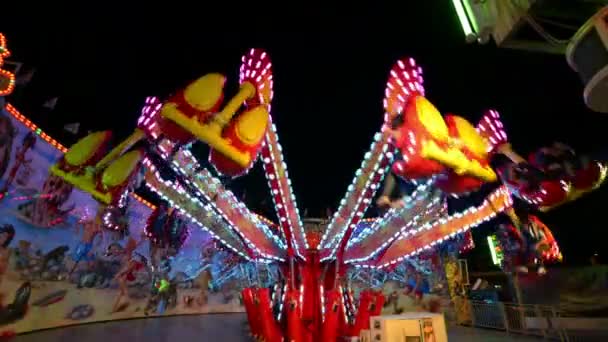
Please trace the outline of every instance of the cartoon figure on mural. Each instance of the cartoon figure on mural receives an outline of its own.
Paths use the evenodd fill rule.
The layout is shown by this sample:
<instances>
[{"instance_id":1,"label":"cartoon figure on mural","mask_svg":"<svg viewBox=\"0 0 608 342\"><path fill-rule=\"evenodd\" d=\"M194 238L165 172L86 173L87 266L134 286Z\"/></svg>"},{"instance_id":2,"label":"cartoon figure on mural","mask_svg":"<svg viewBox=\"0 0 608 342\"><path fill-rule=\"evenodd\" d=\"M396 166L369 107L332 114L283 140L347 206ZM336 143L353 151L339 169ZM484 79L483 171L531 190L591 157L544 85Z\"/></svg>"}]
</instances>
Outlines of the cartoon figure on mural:
<instances>
[{"instance_id":1,"label":"cartoon figure on mural","mask_svg":"<svg viewBox=\"0 0 608 342\"><path fill-rule=\"evenodd\" d=\"M72 193L73 187L57 176L49 175L42 187L40 191L40 195L26 202L21 204L17 207L18 217L38 227L48 228L59 224L65 221L70 212L76 207L75 202L64 209Z\"/></svg>"},{"instance_id":2,"label":"cartoon figure on mural","mask_svg":"<svg viewBox=\"0 0 608 342\"><path fill-rule=\"evenodd\" d=\"M23 186L27 184L27 179L31 173L31 169L30 165L33 159L27 159L27 153L36 146L36 135L32 132L28 132L23 139L15 154L15 159L5 182L0 191L0 193L6 193L18 174L19 174L18 184Z\"/></svg>"},{"instance_id":3,"label":"cartoon figure on mural","mask_svg":"<svg viewBox=\"0 0 608 342\"><path fill-rule=\"evenodd\" d=\"M149 246L150 250L149 253L152 265L156 268L159 264L160 258L161 260L160 250L166 247L165 244L165 237L166 227L169 223L172 209L168 208L166 202L161 202L154 212L149 217L145 228L145 232L150 242Z\"/></svg>"},{"instance_id":4,"label":"cartoon figure on mural","mask_svg":"<svg viewBox=\"0 0 608 342\"><path fill-rule=\"evenodd\" d=\"M11 250L8 248L13 239L15 235L15 230L13 226L9 224L6 224L0 227L0 284L1 286L4 275L8 269L11 255Z\"/></svg>"},{"instance_id":5,"label":"cartoon figure on mural","mask_svg":"<svg viewBox=\"0 0 608 342\"><path fill-rule=\"evenodd\" d=\"M407 282L404 292L405 295L413 298L416 305L421 305L424 294L428 294L430 292L430 288L427 279L425 279L421 273L416 271L412 266L408 271Z\"/></svg>"},{"instance_id":6,"label":"cartoon figure on mural","mask_svg":"<svg viewBox=\"0 0 608 342\"><path fill-rule=\"evenodd\" d=\"M13 142L16 132L11 120L7 116L0 115L0 179L4 179L4 175L10 164Z\"/></svg>"},{"instance_id":7,"label":"cartoon figure on mural","mask_svg":"<svg viewBox=\"0 0 608 342\"><path fill-rule=\"evenodd\" d=\"M197 302L199 306L205 306L208 302L208 294L209 288L213 279L211 271L211 266L214 250L213 244L203 247L201 251L201 263L203 267L198 277L198 285L200 289L199 297L197 298Z\"/></svg>"},{"instance_id":8,"label":"cartoon figure on mural","mask_svg":"<svg viewBox=\"0 0 608 342\"><path fill-rule=\"evenodd\" d=\"M99 207L97 215L94 219L85 221L80 223L82 227L82 237L71 256L71 260L72 265L70 268L70 276L75 270L81 264L87 269L91 268L95 260L94 243L96 237L100 236L102 232L101 225L102 225L101 218L103 211L103 207Z\"/></svg>"},{"instance_id":9,"label":"cartoon figure on mural","mask_svg":"<svg viewBox=\"0 0 608 342\"><path fill-rule=\"evenodd\" d=\"M114 278L118 284L118 293L114 302L112 312L116 312L124 310L129 304L129 297L128 288L129 282L136 280L136 273L143 270L146 270L147 262L140 254L134 252L137 248L144 240L143 238L138 244L133 238L129 238L124 248L121 252L122 261L121 262L122 267L121 268ZM123 298L127 300L123 302Z\"/></svg>"}]
</instances>

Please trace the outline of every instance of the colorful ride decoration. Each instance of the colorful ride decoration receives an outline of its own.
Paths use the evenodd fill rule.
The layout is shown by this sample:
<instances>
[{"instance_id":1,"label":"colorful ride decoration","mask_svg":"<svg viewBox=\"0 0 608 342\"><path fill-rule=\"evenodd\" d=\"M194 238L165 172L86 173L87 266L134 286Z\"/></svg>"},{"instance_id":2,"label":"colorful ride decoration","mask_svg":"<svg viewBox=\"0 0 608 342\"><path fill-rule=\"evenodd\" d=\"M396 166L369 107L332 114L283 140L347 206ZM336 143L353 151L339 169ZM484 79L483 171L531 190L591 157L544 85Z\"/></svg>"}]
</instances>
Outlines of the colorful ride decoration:
<instances>
[{"instance_id":1,"label":"colorful ride decoration","mask_svg":"<svg viewBox=\"0 0 608 342\"><path fill-rule=\"evenodd\" d=\"M242 58L239 80L241 87L241 92L245 98L245 109L234 118L226 127L222 127L222 138L227 145L223 147L209 143L212 149L209 155L209 160L220 173L231 176L235 176L245 173L253 164L259 152L270 122L270 104L273 94L273 87L271 63L270 59L265 51L257 49L251 49L249 53ZM234 150L226 150L230 145Z\"/></svg>"},{"instance_id":2,"label":"colorful ride decoration","mask_svg":"<svg viewBox=\"0 0 608 342\"><path fill-rule=\"evenodd\" d=\"M563 257L558 244L551 231L537 216L528 214L527 218L519 217L513 208L511 208L505 212L509 217L511 221L509 224L503 224L499 225L496 235L492 236L491 244L495 247L492 256L496 263L509 272L524 268L525 271L528 265L538 265L542 267L541 274L545 272L544 265L561 262Z\"/></svg>"},{"instance_id":3,"label":"colorful ride decoration","mask_svg":"<svg viewBox=\"0 0 608 342\"><path fill-rule=\"evenodd\" d=\"M62 178L67 182L86 192L90 193L97 200L105 204L115 204L128 187L130 182L139 171L144 155L143 150L134 150L121 155L117 158L103 158L103 151L107 145L111 136L111 132L95 132L82 139L70 148L58 163L51 167L50 172L55 175ZM126 145L130 145L134 143L131 138ZM122 150L126 146L120 146Z\"/></svg>"},{"instance_id":4,"label":"colorful ride decoration","mask_svg":"<svg viewBox=\"0 0 608 342\"><path fill-rule=\"evenodd\" d=\"M11 54L7 47L6 43L6 39L4 35L0 32L0 97L8 95L12 93L15 87L15 75L8 71L2 69L3 64L5 59L9 57Z\"/></svg>"},{"instance_id":5,"label":"colorful ride decoration","mask_svg":"<svg viewBox=\"0 0 608 342\"><path fill-rule=\"evenodd\" d=\"M599 187L605 179L608 170L605 164L598 161L575 162L571 160L554 161L550 162L541 157L546 149L541 149L531 155L528 162L512 150L498 112L494 110L488 110L475 128L464 118L449 114L443 117L440 113L424 96L422 70L412 58L399 60L392 68L386 90L384 104L386 112L384 127L388 127L399 116L402 123L396 127L391 127L392 142L401 154L401 160L397 160L393 165L393 170L396 174L408 179L428 178L434 176L438 178L435 184L446 193L460 194L476 190L485 182L492 182L497 179L496 174L490 165L491 157L501 153L513 162L499 168L498 173L503 181L515 195L529 202L545 211L564 203L576 199L586 193ZM547 169L551 163L574 163L573 169L569 174L558 176L551 176ZM534 183L529 179L535 171L540 179ZM570 159L581 159L572 152Z\"/></svg>"},{"instance_id":6,"label":"colorful ride decoration","mask_svg":"<svg viewBox=\"0 0 608 342\"><path fill-rule=\"evenodd\" d=\"M442 116L435 106L424 97L422 70L411 57L397 61L391 70L385 93L384 108L385 106L385 128L397 117L401 117L402 123L392 128L393 144L400 152L403 159L394 163L393 170L397 175L409 179L428 178L437 175L442 175L442 180L437 184L445 191L451 193L460 193L475 190L484 182L496 181L496 175L489 164L489 144L466 119L453 115Z\"/></svg>"},{"instance_id":7,"label":"colorful ride decoration","mask_svg":"<svg viewBox=\"0 0 608 342\"><path fill-rule=\"evenodd\" d=\"M355 300L348 278L353 270L391 271L412 259L431 262L442 244L459 239L457 250L470 248L470 230L506 210L513 204L511 186L498 185L482 202L459 213L448 214L446 196L477 190L482 184L497 181L497 175L490 166L490 158L497 153L508 153L506 135L494 130L503 126L496 115L488 113L476 128L463 118L451 115L443 116L424 96L422 71L413 59L401 59L391 70L384 103L385 119L338 209L325 227L306 232L300 216L277 134L270 113L272 94L272 76L270 59L264 51L253 49L242 58L238 93L222 106L225 77L220 74L207 74L163 102L148 97L134 133L104 156L103 150L110 136L108 132L93 133L74 145L52 169L53 173L92 195L102 203L115 203L133 188L138 168L143 164L146 185L181 216L207 232L227 250L256 265L276 264L281 271L279 280L272 291L258 284L243 289L243 298L252 334L256 339L268 341L335 341L344 336L358 336L361 330L368 328L369 317L380 313L385 300L383 293L368 288ZM189 150L189 144L196 139L206 142L211 149L208 158L216 173L232 176L247 173L260 153L279 223L275 224L250 211L219 179L213 170L205 168ZM365 215L385 176L389 171L417 184L416 189L403 197L403 206L392 208L380 217L365 220ZM161 240L166 224L159 219L160 230L153 229L154 214L147 230L150 238ZM145 137L150 145L146 150L128 150Z\"/></svg>"},{"instance_id":8,"label":"colorful ride decoration","mask_svg":"<svg viewBox=\"0 0 608 342\"><path fill-rule=\"evenodd\" d=\"M98 200L109 205L116 202L128 185L129 180L137 173L144 156L143 151L134 150L126 153L131 147L147 136L154 141L161 137L169 142L173 151L197 138L213 148L209 159L219 172L232 176L236 176L246 171L254 162L262 144L269 122L269 103L272 97L272 80L271 63L266 53L260 50L252 49L243 60L240 90L221 109L225 79L224 75L213 73L204 75L171 97L159 108L157 103L150 100L138 123L138 128L126 139L104 156L104 152L108 145L111 132L96 132L87 136L71 147L62 160L51 168L51 172L84 191L90 193ZM244 102L246 109L238 112Z\"/></svg>"},{"instance_id":9,"label":"colorful ride decoration","mask_svg":"<svg viewBox=\"0 0 608 342\"><path fill-rule=\"evenodd\" d=\"M605 163L577 155L572 149L562 143L555 143L551 146L539 149L531 154L527 161L512 149L497 111L491 110L486 112L478 128L482 136L491 142L492 153L505 155L509 161L499 166L497 170L502 182L507 186L513 195L527 202L543 211L547 211L560 205L577 199L583 195L596 189L605 182L608 169Z\"/></svg>"},{"instance_id":10,"label":"colorful ride decoration","mask_svg":"<svg viewBox=\"0 0 608 342\"><path fill-rule=\"evenodd\" d=\"M185 143L194 138L201 140L212 148L209 158L218 171L229 176L236 176L246 171L256 159L269 122L269 104L272 98L272 78L271 63L265 51L253 49L243 59L240 78L240 88L237 94L220 110L225 80L225 76L218 74L209 74L200 78L172 97L162 106L161 113L164 127L163 131L172 140ZM237 113L244 102L245 109Z\"/></svg>"}]
</instances>

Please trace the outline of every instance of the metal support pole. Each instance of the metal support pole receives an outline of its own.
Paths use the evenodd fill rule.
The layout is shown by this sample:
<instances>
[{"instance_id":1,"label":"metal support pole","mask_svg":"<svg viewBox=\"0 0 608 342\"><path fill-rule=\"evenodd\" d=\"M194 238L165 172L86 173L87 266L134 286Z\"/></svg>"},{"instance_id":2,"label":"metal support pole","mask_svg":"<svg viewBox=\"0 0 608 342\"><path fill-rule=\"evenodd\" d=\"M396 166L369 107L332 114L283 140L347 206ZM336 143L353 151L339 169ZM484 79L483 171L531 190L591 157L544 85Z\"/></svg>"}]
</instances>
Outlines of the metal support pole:
<instances>
[{"instance_id":1,"label":"metal support pole","mask_svg":"<svg viewBox=\"0 0 608 342\"><path fill-rule=\"evenodd\" d=\"M503 322L506 333L509 334L510 329L509 328L509 324L508 320L507 313L505 306L503 302L498 302L498 306L500 310L503 317Z\"/></svg>"}]
</instances>

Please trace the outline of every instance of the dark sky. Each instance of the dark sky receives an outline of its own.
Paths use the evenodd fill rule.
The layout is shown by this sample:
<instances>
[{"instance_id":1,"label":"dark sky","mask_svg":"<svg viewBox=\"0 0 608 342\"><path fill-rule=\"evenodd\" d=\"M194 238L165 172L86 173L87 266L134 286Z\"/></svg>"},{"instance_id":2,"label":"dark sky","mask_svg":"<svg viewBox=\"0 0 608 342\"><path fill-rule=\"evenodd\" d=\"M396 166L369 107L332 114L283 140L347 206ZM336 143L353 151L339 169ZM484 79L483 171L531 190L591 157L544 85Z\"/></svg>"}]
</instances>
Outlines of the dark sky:
<instances>
[{"instance_id":1,"label":"dark sky","mask_svg":"<svg viewBox=\"0 0 608 342\"><path fill-rule=\"evenodd\" d=\"M52 135L67 144L75 139L61 129L69 122L81 122L85 130L113 129L119 136L125 136L133 128L145 95L164 96L202 74L213 71L225 72L231 82L236 82L240 56L252 46L268 49L273 62L275 78L275 97L273 113L300 208L319 213L326 206L336 207L381 122L384 85L392 62L403 56L412 56L424 67L427 96L443 112L456 113L476 122L484 108L493 107L501 112L514 146L523 154L554 140L564 141L583 152L603 151L608 117L588 111L582 101L582 84L568 66L564 57L498 49L491 43L485 46L466 45L450 1L412 1L332 8L309 3L304 7L280 8L273 14L268 6L239 10L236 3L229 9L160 8L141 8L130 10L120 7L53 8L31 15L23 9L3 13L0 28L7 36L15 59L37 68L35 77L19 102L24 113ZM606 237L607 221L601 210L608 197L605 189L542 217L554 229L566 252L580 258L602 248ZM254 174L238 182L256 197L268 194L264 178ZM60 96L56 110L49 114L40 110L41 101L52 96Z\"/></svg>"}]
</instances>

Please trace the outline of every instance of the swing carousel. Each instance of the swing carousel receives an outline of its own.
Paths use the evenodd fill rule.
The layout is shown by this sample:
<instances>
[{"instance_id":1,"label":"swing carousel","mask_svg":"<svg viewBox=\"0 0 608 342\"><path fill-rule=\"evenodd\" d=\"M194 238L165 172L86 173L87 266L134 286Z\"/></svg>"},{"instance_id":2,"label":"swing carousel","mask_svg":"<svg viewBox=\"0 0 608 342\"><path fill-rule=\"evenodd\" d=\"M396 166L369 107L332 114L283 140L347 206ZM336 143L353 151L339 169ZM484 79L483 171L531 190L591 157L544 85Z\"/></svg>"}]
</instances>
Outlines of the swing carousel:
<instances>
[{"instance_id":1,"label":"swing carousel","mask_svg":"<svg viewBox=\"0 0 608 342\"><path fill-rule=\"evenodd\" d=\"M111 132L94 132L73 145L58 163L52 166L51 172L111 208L122 208L121 201L142 181L165 202L166 212L156 214L168 216L172 231L179 231L179 220L188 220L209 233L222 247L251 264L278 267L277 278L272 286L261 283L244 288L242 295L252 334L263 341L336 341L343 336L357 336L370 325L369 317L380 315L385 300L377 274L405 282L404 269L413 260L429 259L440 254L445 246L458 241L458 247L452 254L472 248L470 229L504 212L511 218L515 238L526 241L534 238L530 231L541 229L544 237L530 249L551 261L559 259L559 249L549 230L536 218L521 217L513 207L514 200L536 210L550 210L598 187L605 180L606 168L602 163L581 158L562 145L541 149L526 160L512 150L498 112L489 109L476 126L460 116L441 113L425 96L422 68L411 58L400 59L391 67L383 101L385 116L353 180L333 217L325 221L304 219L300 216L272 116L273 81L272 66L269 55L261 49L251 49L241 60L238 92L224 102L225 76L215 73L204 75L164 101L148 97L135 131L127 139L108 151ZM276 224L248 209L219 179L246 175L257 159L261 160L278 219ZM471 193L486 194L481 201L456 214L448 208L448 197L465 197ZM179 244L184 234L173 233L174 241L164 237L151 221L145 233L156 244ZM191 142L203 141L210 149L207 161L198 160L190 151ZM452 297L456 291L449 282L453 277L455 260L448 258L443 263ZM377 205L381 210L381 217L366 218L367 209ZM358 302L353 297L353 280L366 286L358 295ZM521 257L520 265L527 265L529 253Z\"/></svg>"}]
</instances>

